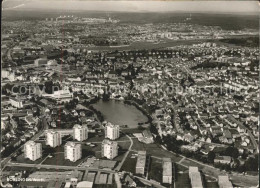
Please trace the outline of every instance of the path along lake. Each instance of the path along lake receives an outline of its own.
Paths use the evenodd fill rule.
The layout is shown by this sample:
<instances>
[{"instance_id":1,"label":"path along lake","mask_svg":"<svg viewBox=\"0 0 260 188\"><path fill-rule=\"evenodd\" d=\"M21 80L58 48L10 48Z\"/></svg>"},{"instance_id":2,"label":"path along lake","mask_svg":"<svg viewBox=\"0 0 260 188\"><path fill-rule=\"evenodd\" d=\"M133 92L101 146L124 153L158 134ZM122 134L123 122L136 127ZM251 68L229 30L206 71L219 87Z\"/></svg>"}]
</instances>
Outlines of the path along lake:
<instances>
[{"instance_id":1,"label":"path along lake","mask_svg":"<svg viewBox=\"0 0 260 188\"><path fill-rule=\"evenodd\" d=\"M121 125L128 125L128 128L136 128L138 127L138 123L143 123L148 121L148 118L138 109L135 106L126 104L125 105L123 101L112 100L106 101L100 100L92 106L103 114L105 120L114 124Z\"/></svg>"}]
</instances>

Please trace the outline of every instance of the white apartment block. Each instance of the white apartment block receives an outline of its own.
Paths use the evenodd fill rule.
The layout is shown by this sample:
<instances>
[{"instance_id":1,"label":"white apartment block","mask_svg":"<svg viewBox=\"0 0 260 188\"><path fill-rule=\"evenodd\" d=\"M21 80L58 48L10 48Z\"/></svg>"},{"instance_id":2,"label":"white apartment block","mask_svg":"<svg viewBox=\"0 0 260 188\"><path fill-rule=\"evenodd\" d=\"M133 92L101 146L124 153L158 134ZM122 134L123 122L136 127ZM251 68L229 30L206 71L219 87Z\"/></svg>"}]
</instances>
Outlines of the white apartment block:
<instances>
[{"instance_id":1,"label":"white apartment block","mask_svg":"<svg viewBox=\"0 0 260 188\"><path fill-rule=\"evenodd\" d=\"M73 162L77 161L78 160L82 157L82 149L81 144L72 142L67 142L64 147L64 155L65 159L67 159Z\"/></svg>"},{"instance_id":2,"label":"white apartment block","mask_svg":"<svg viewBox=\"0 0 260 188\"><path fill-rule=\"evenodd\" d=\"M105 158L111 159L115 158L118 154L118 143L114 141L111 141L107 139L104 139L102 143L102 157L107 157Z\"/></svg>"},{"instance_id":3,"label":"white apartment block","mask_svg":"<svg viewBox=\"0 0 260 188\"><path fill-rule=\"evenodd\" d=\"M114 125L110 123L107 123L106 127L105 128L105 138L108 138L112 140L117 140L115 139L119 138L119 132L120 128L119 130L119 125Z\"/></svg>"},{"instance_id":4,"label":"white apartment block","mask_svg":"<svg viewBox=\"0 0 260 188\"><path fill-rule=\"evenodd\" d=\"M76 124L75 126L74 124L73 131L73 138L78 141L82 141L87 139L88 137L88 130L87 126L83 126Z\"/></svg>"},{"instance_id":5,"label":"white apartment block","mask_svg":"<svg viewBox=\"0 0 260 188\"><path fill-rule=\"evenodd\" d=\"M46 133L46 145L48 145L55 148L56 147L61 145L62 143L62 139L60 133L56 131L50 130L49 129Z\"/></svg>"},{"instance_id":6,"label":"white apartment block","mask_svg":"<svg viewBox=\"0 0 260 188\"><path fill-rule=\"evenodd\" d=\"M24 148L24 156L25 158L29 158L30 160L34 161L42 157L42 145L41 143L37 143L33 141L29 141L25 143Z\"/></svg>"}]
</instances>

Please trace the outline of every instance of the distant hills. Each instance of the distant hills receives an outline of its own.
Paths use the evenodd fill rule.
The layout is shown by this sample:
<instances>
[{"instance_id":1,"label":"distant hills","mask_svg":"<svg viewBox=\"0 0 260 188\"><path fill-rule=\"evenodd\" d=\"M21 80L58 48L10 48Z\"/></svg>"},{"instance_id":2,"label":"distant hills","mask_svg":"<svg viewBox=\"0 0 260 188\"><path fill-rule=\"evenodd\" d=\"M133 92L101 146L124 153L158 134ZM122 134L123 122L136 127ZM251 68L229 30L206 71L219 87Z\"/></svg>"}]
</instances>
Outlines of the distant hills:
<instances>
[{"instance_id":1,"label":"distant hills","mask_svg":"<svg viewBox=\"0 0 260 188\"><path fill-rule=\"evenodd\" d=\"M192 19L186 20L186 18L190 16L190 12L186 13L180 12L154 13L148 12L150 13L116 12L109 12L109 14L113 19L119 19L121 23L132 23L136 24L157 23L183 23L183 22L208 26L219 26L223 29L228 30L238 30L247 28L248 29L259 29L259 19L258 15L229 14L211 13L192 13ZM42 20L49 17L56 17L60 15L72 15L83 17L107 17L108 12L82 11L36 11L30 10L24 11L18 10L7 10L2 13L2 19L5 20Z\"/></svg>"}]
</instances>

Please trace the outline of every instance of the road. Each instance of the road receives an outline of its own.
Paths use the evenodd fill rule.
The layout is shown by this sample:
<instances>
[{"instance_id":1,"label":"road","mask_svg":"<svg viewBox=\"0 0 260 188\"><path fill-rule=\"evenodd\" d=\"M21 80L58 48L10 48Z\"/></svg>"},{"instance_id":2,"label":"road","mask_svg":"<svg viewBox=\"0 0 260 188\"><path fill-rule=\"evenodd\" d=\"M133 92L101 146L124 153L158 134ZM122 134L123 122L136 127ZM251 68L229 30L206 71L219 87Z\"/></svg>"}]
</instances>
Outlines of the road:
<instances>
[{"instance_id":1,"label":"road","mask_svg":"<svg viewBox=\"0 0 260 188\"><path fill-rule=\"evenodd\" d=\"M124 163L126 159L129 154L129 152L130 152L133 145L133 141L131 137L126 134L125 134L129 139L131 143L128 149L128 150L125 154L123 159L122 160L115 169L117 171L119 171Z\"/></svg>"},{"instance_id":2,"label":"road","mask_svg":"<svg viewBox=\"0 0 260 188\"><path fill-rule=\"evenodd\" d=\"M149 185L150 187L152 185L157 188L165 188L165 187L155 182L152 182L144 178L137 176L133 176L136 178L137 178L142 182Z\"/></svg>"},{"instance_id":3,"label":"road","mask_svg":"<svg viewBox=\"0 0 260 188\"><path fill-rule=\"evenodd\" d=\"M6 166L10 166L23 167L38 168L53 169L57 169L57 167L60 171L61 169L64 170L86 170L86 167L70 166L62 166L52 165L40 164L36 164L20 163L12 163L10 162L6 164ZM90 167L88 167L88 170L93 171L98 171L106 173L115 173L115 171L114 170L106 169L101 169Z\"/></svg>"}]
</instances>

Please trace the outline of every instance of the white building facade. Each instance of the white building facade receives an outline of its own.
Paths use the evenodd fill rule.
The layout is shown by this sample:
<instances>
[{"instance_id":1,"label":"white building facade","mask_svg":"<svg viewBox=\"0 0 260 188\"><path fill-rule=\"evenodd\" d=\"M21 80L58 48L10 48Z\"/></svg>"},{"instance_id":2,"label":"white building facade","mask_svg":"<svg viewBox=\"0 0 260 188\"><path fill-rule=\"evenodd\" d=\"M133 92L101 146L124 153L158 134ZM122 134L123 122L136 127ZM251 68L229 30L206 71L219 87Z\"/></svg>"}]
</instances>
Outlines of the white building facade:
<instances>
[{"instance_id":1,"label":"white building facade","mask_svg":"<svg viewBox=\"0 0 260 188\"><path fill-rule=\"evenodd\" d=\"M52 147L56 147L61 145L62 141L62 139L60 133L56 131L50 130L49 129L46 133L46 145L48 145Z\"/></svg>"},{"instance_id":2,"label":"white building facade","mask_svg":"<svg viewBox=\"0 0 260 188\"><path fill-rule=\"evenodd\" d=\"M119 125L114 125L110 123L107 123L106 127L105 128L105 138L108 138L112 140L117 140L115 139L119 138L120 134L119 136L120 132L119 134L120 128L119 130Z\"/></svg>"},{"instance_id":3,"label":"white building facade","mask_svg":"<svg viewBox=\"0 0 260 188\"><path fill-rule=\"evenodd\" d=\"M111 141L107 139L105 139L104 141L103 139L102 146L102 157L107 157L105 158L111 159L115 158L118 154L118 143L114 141Z\"/></svg>"},{"instance_id":4,"label":"white building facade","mask_svg":"<svg viewBox=\"0 0 260 188\"><path fill-rule=\"evenodd\" d=\"M33 161L34 161L42 157L42 145L41 143L37 143L33 141L29 141L25 143L24 148L24 157L29 159Z\"/></svg>"},{"instance_id":5,"label":"white building facade","mask_svg":"<svg viewBox=\"0 0 260 188\"><path fill-rule=\"evenodd\" d=\"M81 159L82 155L82 149L81 144L76 143L72 142L67 142L64 147L64 155L65 159L67 159L73 162L75 162L80 159Z\"/></svg>"},{"instance_id":6,"label":"white building facade","mask_svg":"<svg viewBox=\"0 0 260 188\"><path fill-rule=\"evenodd\" d=\"M83 126L76 124L75 126L74 124L73 131L73 138L78 141L82 141L87 139L88 137L88 130L87 126Z\"/></svg>"}]
</instances>

